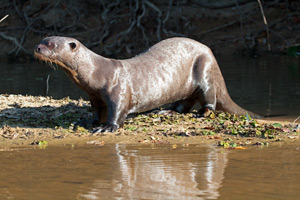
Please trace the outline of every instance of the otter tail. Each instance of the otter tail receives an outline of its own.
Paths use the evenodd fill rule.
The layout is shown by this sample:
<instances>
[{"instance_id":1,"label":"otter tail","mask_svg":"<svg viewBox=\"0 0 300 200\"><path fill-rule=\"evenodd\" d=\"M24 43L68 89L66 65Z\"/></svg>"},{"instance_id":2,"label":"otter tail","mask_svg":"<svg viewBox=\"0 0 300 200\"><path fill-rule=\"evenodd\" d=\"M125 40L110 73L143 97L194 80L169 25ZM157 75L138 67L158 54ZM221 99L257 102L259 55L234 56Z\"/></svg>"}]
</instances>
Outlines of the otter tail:
<instances>
[{"instance_id":1,"label":"otter tail","mask_svg":"<svg viewBox=\"0 0 300 200\"><path fill-rule=\"evenodd\" d=\"M217 110L222 110L229 113L238 115L239 116L246 115L246 112L252 118L258 119L262 118L266 117L265 116L249 111L243 108L238 105L231 99L229 95L228 96L226 104L221 103L217 104Z\"/></svg>"}]
</instances>

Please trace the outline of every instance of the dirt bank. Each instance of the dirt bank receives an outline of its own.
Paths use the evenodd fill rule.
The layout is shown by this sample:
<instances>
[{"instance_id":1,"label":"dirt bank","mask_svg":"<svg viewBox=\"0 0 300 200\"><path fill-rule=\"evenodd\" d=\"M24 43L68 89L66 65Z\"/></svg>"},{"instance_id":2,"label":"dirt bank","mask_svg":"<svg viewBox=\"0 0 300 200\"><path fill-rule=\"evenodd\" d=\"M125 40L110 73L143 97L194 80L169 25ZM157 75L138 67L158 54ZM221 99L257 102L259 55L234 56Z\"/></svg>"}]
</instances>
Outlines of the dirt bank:
<instances>
[{"instance_id":1,"label":"dirt bank","mask_svg":"<svg viewBox=\"0 0 300 200\"><path fill-rule=\"evenodd\" d=\"M175 113L170 115L159 115L154 113L137 115L127 119L123 127L119 129L114 133L100 134L91 135L90 130L82 127L74 128L74 122L82 119L91 118L91 110L88 102L81 99L77 100L72 100L68 98L56 100L49 97L41 97L14 95L0 95L0 121L1 125L0 134L0 147L10 147L28 145L37 145L42 148L48 145L82 145L86 144L95 145L114 144L118 143L135 144L145 143L166 144L211 144L220 145L227 148L243 148L250 145L256 145L263 146L276 143L281 144L288 142L299 142L299 133L298 124L260 120L256 121L245 117L239 117L223 113L213 113L207 118L199 117L195 117L197 113L192 113L184 115Z\"/></svg>"}]
</instances>

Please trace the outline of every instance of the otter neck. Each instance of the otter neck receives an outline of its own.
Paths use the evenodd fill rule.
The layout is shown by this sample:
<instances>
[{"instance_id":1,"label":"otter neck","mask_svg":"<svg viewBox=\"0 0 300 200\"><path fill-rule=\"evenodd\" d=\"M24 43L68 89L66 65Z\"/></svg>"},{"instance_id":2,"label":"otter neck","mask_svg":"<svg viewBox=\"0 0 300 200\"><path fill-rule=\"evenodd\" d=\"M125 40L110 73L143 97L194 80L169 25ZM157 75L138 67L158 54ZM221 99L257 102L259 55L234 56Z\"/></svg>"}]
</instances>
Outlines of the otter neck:
<instances>
[{"instance_id":1,"label":"otter neck","mask_svg":"<svg viewBox=\"0 0 300 200\"><path fill-rule=\"evenodd\" d=\"M91 90L94 90L96 88L90 88L91 82L91 81L93 81L92 75L96 70L98 71L105 67L105 63L110 60L97 54L82 45L82 48L77 51L79 51L69 63L67 60L67 68L63 67L63 69L65 72L76 85L87 92ZM105 77L105 75L103 72L103 76ZM100 65L99 67L99 63L101 63Z\"/></svg>"}]
</instances>

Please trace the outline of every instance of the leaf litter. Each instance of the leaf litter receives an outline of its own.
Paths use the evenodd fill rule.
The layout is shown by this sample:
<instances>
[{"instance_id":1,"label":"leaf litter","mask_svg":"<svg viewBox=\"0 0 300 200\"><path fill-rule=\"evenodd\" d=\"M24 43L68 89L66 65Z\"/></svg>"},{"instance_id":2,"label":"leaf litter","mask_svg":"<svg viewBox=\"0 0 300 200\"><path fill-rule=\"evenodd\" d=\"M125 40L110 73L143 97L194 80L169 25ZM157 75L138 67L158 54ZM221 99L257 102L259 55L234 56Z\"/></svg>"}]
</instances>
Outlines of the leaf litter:
<instances>
[{"instance_id":1,"label":"leaf litter","mask_svg":"<svg viewBox=\"0 0 300 200\"><path fill-rule=\"evenodd\" d=\"M224 148L233 149L244 149L250 145L267 146L271 143L298 140L300 131L299 124L293 123L265 121L251 119L249 115L243 116L237 116L222 112L211 113L205 117L199 117L196 111L186 114L182 114L171 112L167 114L147 113L149 114L136 114L132 115L127 119L122 127L113 133L91 135L90 128L78 127L74 128L75 122L92 118L92 112L89 102L82 99L74 100L68 98L58 99L54 99L50 97L37 96L9 95L4 94L0 96L0 121L1 125L0 132L0 138L1 144L18 145L26 144L37 145L43 148L58 141L70 143L76 141L82 144L90 144L100 146L110 143L140 143L173 144L181 143L188 144L195 144L204 143L215 144Z\"/></svg>"}]
</instances>

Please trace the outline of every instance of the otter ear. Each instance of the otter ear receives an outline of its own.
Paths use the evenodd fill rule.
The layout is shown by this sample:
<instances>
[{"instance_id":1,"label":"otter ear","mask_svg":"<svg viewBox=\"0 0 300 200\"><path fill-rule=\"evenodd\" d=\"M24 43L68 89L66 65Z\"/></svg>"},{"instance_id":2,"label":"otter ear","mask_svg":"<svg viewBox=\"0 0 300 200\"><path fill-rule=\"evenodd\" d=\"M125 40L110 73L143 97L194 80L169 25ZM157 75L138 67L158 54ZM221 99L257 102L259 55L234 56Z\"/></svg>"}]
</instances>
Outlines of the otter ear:
<instances>
[{"instance_id":1,"label":"otter ear","mask_svg":"<svg viewBox=\"0 0 300 200\"><path fill-rule=\"evenodd\" d=\"M69 44L71 49L74 53L75 50L76 52L77 46L75 42L70 42Z\"/></svg>"}]
</instances>

